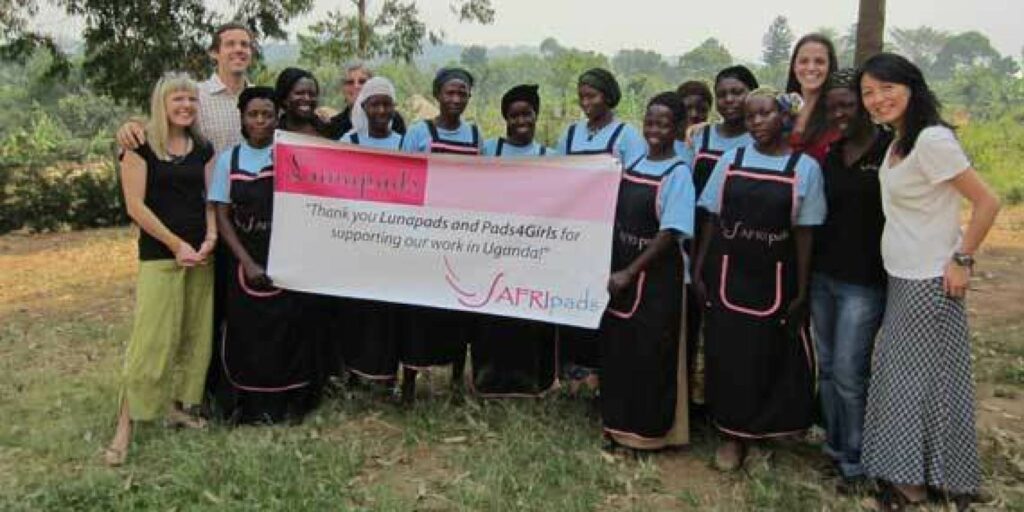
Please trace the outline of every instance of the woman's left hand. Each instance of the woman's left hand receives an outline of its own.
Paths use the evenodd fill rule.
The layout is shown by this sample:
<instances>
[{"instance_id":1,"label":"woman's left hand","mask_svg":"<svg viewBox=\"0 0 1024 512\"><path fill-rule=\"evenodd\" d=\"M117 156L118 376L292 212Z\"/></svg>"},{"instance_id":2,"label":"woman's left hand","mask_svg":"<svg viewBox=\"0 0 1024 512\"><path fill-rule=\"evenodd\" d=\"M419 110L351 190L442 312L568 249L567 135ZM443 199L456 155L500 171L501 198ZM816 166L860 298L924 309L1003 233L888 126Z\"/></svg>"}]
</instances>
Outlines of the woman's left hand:
<instances>
[{"instance_id":1,"label":"woman's left hand","mask_svg":"<svg viewBox=\"0 0 1024 512\"><path fill-rule=\"evenodd\" d=\"M198 253L200 257L200 263L205 264L207 261L208 256L212 253L215 248L216 244L216 238L211 238L207 237L202 243L199 248Z\"/></svg>"},{"instance_id":2,"label":"woman's left hand","mask_svg":"<svg viewBox=\"0 0 1024 512\"><path fill-rule=\"evenodd\" d=\"M970 274L970 268L966 266L962 266L951 261L946 264L943 279L943 287L946 294L954 298L962 298L965 296L969 282Z\"/></svg>"},{"instance_id":3,"label":"woman's left hand","mask_svg":"<svg viewBox=\"0 0 1024 512\"><path fill-rule=\"evenodd\" d=\"M803 325L808 313L807 308L807 302L805 297L798 296L789 305L785 316L781 322L785 327L795 333L799 331L800 327Z\"/></svg>"},{"instance_id":4,"label":"woman's left hand","mask_svg":"<svg viewBox=\"0 0 1024 512\"><path fill-rule=\"evenodd\" d=\"M637 274L627 269L612 273L608 282L608 291L613 296L617 296L628 288L633 285L637 277Z\"/></svg>"}]
</instances>

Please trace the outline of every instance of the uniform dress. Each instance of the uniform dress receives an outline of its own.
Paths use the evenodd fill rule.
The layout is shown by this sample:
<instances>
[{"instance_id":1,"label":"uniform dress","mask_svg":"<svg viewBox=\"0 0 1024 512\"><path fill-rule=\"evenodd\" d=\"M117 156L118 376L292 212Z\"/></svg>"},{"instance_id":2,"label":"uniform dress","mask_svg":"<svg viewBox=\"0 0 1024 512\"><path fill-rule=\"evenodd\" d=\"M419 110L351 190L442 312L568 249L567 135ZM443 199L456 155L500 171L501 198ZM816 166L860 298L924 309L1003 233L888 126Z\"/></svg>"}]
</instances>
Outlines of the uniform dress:
<instances>
[{"instance_id":1,"label":"uniform dress","mask_svg":"<svg viewBox=\"0 0 1024 512\"><path fill-rule=\"evenodd\" d=\"M303 323L299 294L274 287L256 287L247 282L242 263L228 250L228 277L225 308L226 318L216 356L224 377L215 393L218 409L224 417L246 423L266 423L299 419L315 405L316 366L313 360L315 345ZM215 168L210 201L231 204L230 219L241 244L256 263L266 268L269 252L273 204L274 174L270 147L255 148L243 143L222 153Z\"/></svg>"},{"instance_id":2,"label":"uniform dress","mask_svg":"<svg viewBox=\"0 0 1024 512\"><path fill-rule=\"evenodd\" d=\"M542 395L553 387L557 381L555 325L547 323L522 319L488 315L482 315L477 323L477 333L471 349L472 365L472 385L474 392L485 397L533 397ZM535 142L522 146L515 145L502 138L487 140L484 145L484 155L505 158L538 157L551 153L549 149Z\"/></svg>"},{"instance_id":3,"label":"uniform dress","mask_svg":"<svg viewBox=\"0 0 1024 512\"><path fill-rule=\"evenodd\" d=\"M751 144L753 141L749 133L745 132L737 136L727 137L721 135L718 125L710 124L694 133L695 151L687 147L683 157L690 166L696 196L700 197L715 166L720 158L726 151ZM688 289L686 329L687 371L688 378L692 380L700 342L703 307L692 293L692 289ZM692 241L700 239L701 228L708 214L698 206L695 210L695 236L684 243L684 252L692 258L696 254Z\"/></svg>"},{"instance_id":4,"label":"uniform dress","mask_svg":"<svg viewBox=\"0 0 1024 512\"><path fill-rule=\"evenodd\" d=\"M560 137L555 151L563 155L583 155L606 154L614 156L621 162L634 162L648 152L646 141L634 127L622 121L615 119L594 133L589 133L586 119L571 124ZM558 331L560 364L570 380L578 380L598 371L600 367L600 356L596 330L577 327L559 326Z\"/></svg>"},{"instance_id":5,"label":"uniform dress","mask_svg":"<svg viewBox=\"0 0 1024 512\"><path fill-rule=\"evenodd\" d=\"M672 245L640 273L633 287L611 298L598 332L602 362L600 406L605 433L618 443L638 449L658 449L670 445L688 444L687 390L685 350L681 350L680 337L684 283L684 261L677 242ZM670 230L677 236L692 237L695 196L689 170L682 158L677 156L663 161L638 160L623 173L618 195L612 254L612 273L624 269L640 256L661 231Z\"/></svg>"},{"instance_id":6,"label":"uniform dress","mask_svg":"<svg viewBox=\"0 0 1024 512\"><path fill-rule=\"evenodd\" d=\"M401 309L399 355L402 365L419 371L434 366L448 365L464 359L467 345L474 333L476 314L417 306L406 306ZM454 130L439 129L432 120L422 120L410 126L401 147L404 152L473 155L480 154L482 141L477 126L464 121Z\"/></svg>"},{"instance_id":7,"label":"uniform dress","mask_svg":"<svg viewBox=\"0 0 1024 512\"><path fill-rule=\"evenodd\" d=\"M399 335L398 330L399 306L385 302L368 300L353 300L351 306L351 335L345 347L344 358L349 372L365 380L380 382L392 382L396 380L399 360L398 351ZM400 150L403 136L392 130L386 138L377 138L350 132L342 136L340 141L369 148L395 151Z\"/></svg>"},{"instance_id":8,"label":"uniform dress","mask_svg":"<svg viewBox=\"0 0 1024 512\"><path fill-rule=\"evenodd\" d=\"M723 154L700 198L699 205L717 216L718 229L707 250L703 278L710 305L705 311L706 399L712 421L724 433L743 438L761 438L799 433L811 425L814 385L814 353L806 325L790 326L783 321L797 292L797 260L794 227L820 225L826 215L820 168L813 159L796 152L781 156L762 155L752 144Z\"/></svg>"}]
</instances>

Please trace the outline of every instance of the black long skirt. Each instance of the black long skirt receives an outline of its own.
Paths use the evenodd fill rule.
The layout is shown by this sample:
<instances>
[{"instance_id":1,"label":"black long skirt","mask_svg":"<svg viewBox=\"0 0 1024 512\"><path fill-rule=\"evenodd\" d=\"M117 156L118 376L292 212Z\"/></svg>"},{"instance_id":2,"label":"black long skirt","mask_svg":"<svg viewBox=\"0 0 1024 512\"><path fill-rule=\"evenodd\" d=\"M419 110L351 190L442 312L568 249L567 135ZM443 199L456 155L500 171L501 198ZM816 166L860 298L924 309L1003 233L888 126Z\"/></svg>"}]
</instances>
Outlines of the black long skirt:
<instances>
[{"instance_id":1,"label":"black long skirt","mask_svg":"<svg viewBox=\"0 0 1024 512\"><path fill-rule=\"evenodd\" d=\"M472 380L474 391L483 397L521 397L540 396L553 387L556 381L556 362L555 325L540 322L488 315L481 318L471 350L473 375Z\"/></svg>"}]
</instances>

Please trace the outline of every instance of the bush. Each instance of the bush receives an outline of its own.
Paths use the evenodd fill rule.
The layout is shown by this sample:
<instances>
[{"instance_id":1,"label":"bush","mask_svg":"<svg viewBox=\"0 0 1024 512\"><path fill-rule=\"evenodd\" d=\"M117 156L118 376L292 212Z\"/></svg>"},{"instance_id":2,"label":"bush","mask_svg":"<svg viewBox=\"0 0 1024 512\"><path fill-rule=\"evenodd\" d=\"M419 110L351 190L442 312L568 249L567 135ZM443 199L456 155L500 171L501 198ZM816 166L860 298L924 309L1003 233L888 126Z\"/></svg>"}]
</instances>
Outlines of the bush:
<instances>
[{"instance_id":1,"label":"bush","mask_svg":"<svg viewBox=\"0 0 1024 512\"><path fill-rule=\"evenodd\" d=\"M76 167L45 167L35 166L6 169L4 175L7 179L4 196L0 196L0 233L26 228L33 232L56 231L63 229L83 229L127 224L129 220L125 211L116 166L109 161Z\"/></svg>"}]
</instances>

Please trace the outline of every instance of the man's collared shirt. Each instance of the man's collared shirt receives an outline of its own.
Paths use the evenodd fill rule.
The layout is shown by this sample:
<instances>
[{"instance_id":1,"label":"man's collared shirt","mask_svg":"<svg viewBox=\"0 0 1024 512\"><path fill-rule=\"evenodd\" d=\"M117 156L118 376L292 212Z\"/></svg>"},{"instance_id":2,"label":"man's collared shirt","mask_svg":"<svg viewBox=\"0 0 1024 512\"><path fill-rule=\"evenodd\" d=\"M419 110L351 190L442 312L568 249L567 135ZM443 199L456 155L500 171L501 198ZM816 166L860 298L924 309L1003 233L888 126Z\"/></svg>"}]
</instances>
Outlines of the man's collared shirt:
<instances>
[{"instance_id":1,"label":"man's collared shirt","mask_svg":"<svg viewBox=\"0 0 1024 512\"><path fill-rule=\"evenodd\" d=\"M240 116L237 105L239 95L231 93L215 72L209 79L199 84L199 123L202 133L212 144L217 153L236 145L242 141ZM250 83L246 82L246 88Z\"/></svg>"}]
</instances>

